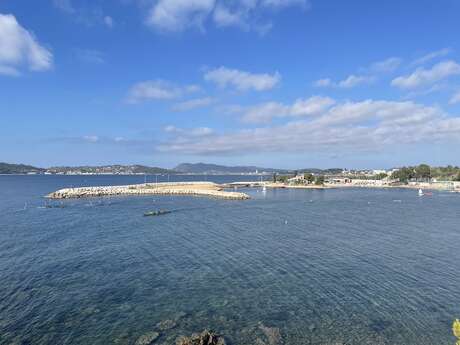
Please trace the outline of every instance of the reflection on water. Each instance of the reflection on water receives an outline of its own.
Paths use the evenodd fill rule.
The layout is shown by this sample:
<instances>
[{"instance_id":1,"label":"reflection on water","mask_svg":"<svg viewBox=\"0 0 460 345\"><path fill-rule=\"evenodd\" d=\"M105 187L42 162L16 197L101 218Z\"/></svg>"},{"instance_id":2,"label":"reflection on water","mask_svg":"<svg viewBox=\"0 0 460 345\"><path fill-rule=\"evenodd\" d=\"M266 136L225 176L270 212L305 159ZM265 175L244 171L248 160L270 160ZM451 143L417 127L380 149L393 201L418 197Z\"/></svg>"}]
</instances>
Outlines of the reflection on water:
<instances>
[{"instance_id":1,"label":"reflection on water","mask_svg":"<svg viewBox=\"0 0 460 345\"><path fill-rule=\"evenodd\" d=\"M225 335L227 344L293 344L377 344L432 345L455 344L451 322L460 315L460 276L458 272L460 233L458 225L460 198L457 194L436 194L429 198L419 198L413 190L269 190L265 193L245 189L254 198L247 201L230 201L202 198L168 196L66 200L65 207L42 208L44 201L41 196L56 189L69 186L143 182L141 177L0 176L0 344L135 344L149 338L155 344L175 344L176 339L208 328ZM161 217L143 217L143 213L153 209L166 209L176 211ZM234 179L221 177L219 182Z\"/></svg>"}]
</instances>

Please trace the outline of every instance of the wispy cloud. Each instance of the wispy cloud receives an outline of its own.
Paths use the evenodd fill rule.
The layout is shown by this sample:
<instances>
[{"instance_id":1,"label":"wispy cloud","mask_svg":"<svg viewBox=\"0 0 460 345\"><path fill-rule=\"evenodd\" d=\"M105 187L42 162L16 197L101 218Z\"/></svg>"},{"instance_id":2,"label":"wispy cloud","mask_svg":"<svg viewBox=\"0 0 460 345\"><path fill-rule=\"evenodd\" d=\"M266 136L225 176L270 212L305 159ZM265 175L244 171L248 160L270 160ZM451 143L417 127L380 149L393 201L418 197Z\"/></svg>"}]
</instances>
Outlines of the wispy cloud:
<instances>
[{"instance_id":1,"label":"wispy cloud","mask_svg":"<svg viewBox=\"0 0 460 345\"><path fill-rule=\"evenodd\" d=\"M114 24L114 21L112 17L110 16L104 16L103 21L105 25L109 28L113 28Z\"/></svg>"},{"instance_id":2,"label":"wispy cloud","mask_svg":"<svg viewBox=\"0 0 460 345\"><path fill-rule=\"evenodd\" d=\"M320 79L314 82L314 86L319 87L323 87L348 88L352 88L360 85L372 83L376 79L372 76L366 75L353 75L353 74L340 81L334 81L329 78Z\"/></svg>"},{"instance_id":3,"label":"wispy cloud","mask_svg":"<svg viewBox=\"0 0 460 345\"><path fill-rule=\"evenodd\" d=\"M75 52L78 59L84 62L88 63L97 64L101 64L105 62L104 55L102 52L96 50L88 49L75 49Z\"/></svg>"},{"instance_id":4,"label":"wispy cloud","mask_svg":"<svg viewBox=\"0 0 460 345\"><path fill-rule=\"evenodd\" d=\"M162 80L154 80L152 81L146 81L140 82L132 86L128 93L126 100L127 103L134 104L140 103L145 101L158 100L171 100L179 98L186 94L194 93L200 90L200 89L197 85L178 86L170 82Z\"/></svg>"},{"instance_id":5,"label":"wispy cloud","mask_svg":"<svg viewBox=\"0 0 460 345\"><path fill-rule=\"evenodd\" d=\"M205 72L204 79L207 81L212 82L223 88L228 87L232 87L240 91L245 91L249 90L258 91L265 91L273 88L281 81L281 76L277 71L273 74L257 74L235 69L231 69L224 67L221 67Z\"/></svg>"},{"instance_id":6,"label":"wispy cloud","mask_svg":"<svg viewBox=\"0 0 460 345\"><path fill-rule=\"evenodd\" d=\"M443 49L431 52L417 59L412 62L412 65L421 65L440 57L444 57L452 52L452 49L448 48Z\"/></svg>"},{"instance_id":7,"label":"wispy cloud","mask_svg":"<svg viewBox=\"0 0 460 345\"><path fill-rule=\"evenodd\" d=\"M245 110L242 118L243 122L252 123L268 123L275 118L279 118L298 117L316 115L322 112L333 105L335 101L328 97L314 96L307 99L297 99L291 106L276 102L269 102L257 105Z\"/></svg>"},{"instance_id":8,"label":"wispy cloud","mask_svg":"<svg viewBox=\"0 0 460 345\"><path fill-rule=\"evenodd\" d=\"M202 98L198 98L185 101L177 103L178 104L173 105L172 110L177 111L188 111L193 109L205 107L215 103L216 99L209 97L206 97Z\"/></svg>"},{"instance_id":9,"label":"wispy cloud","mask_svg":"<svg viewBox=\"0 0 460 345\"><path fill-rule=\"evenodd\" d=\"M35 36L20 25L12 14L0 14L0 74L11 75L20 75L23 68L27 68L33 71L43 71L51 69L53 62L53 56L50 50L39 44Z\"/></svg>"},{"instance_id":10,"label":"wispy cloud","mask_svg":"<svg viewBox=\"0 0 460 345\"><path fill-rule=\"evenodd\" d=\"M326 109L318 116L293 121L277 126L249 129L245 129L223 133L213 133L205 137L172 139L158 146L158 150L164 152L175 152L184 154L205 155L228 154L245 154L261 152L296 152L308 150L337 152L351 150L363 150L372 151L382 149L391 145L400 145L425 142L459 140L460 130L460 118L453 118L448 116L441 109L412 102L398 102L374 100L368 100L359 102L347 102L338 104L331 108Z\"/></svg>"},{"instance_id":11,"label":"wispy cloud","mask_svg":"<svg viewBox=\"0 0 460 345\"><path fill-rule=\"evenodd\" d=\"M456 104L460 103L460 90L455 93L454 93L450 99L449 103L452 104Z\"/></svg>"},{"instance_id":12,"label":"wispy cloud","mask_svg":"<svg viewBox=\"0 0 460 345\"><path fill-rule=\"evenodd\" d=\"M146 21L147 25L161 31L174 32L178 32L193 28L198 29L204 32L206 23L211 21L219 27L237 27L247 30L253 29L258 32L263 33L272 26L270 21L264 20L260 23L261 14L267 15L272 14L275 10L279 10L293 6L297 6L303 9L309 9L309 2L306 0L265 0L257 1L251 0L237 1L215 0L159 0L154 4L150 10ZM267 9L272 10L267 12Z\"/></svg>"},{"instance_id":13,"label":"wispy cloud","mask_svg":"<svg viewBox=\"0 0 460 345\"><path fill-rule=\"evenodd\" d=\"M70 19L76 23L91 27L95 25L103 25L110 29L114 27L115 23L114 19L110 16L105 14L99 3L95 1L86 2L82 1L64 0L52 0L53 6L63 13L67 15Z\"/></svg>"},{"instance_id":14,"label":"wispy cloud","mask_svg":"<svg viewBox=\"0 0 460 345\"><path fill-rule=\"evenodd\" d=\"M73 13L75 13L75 9L72 4L71 0L53 0L53 5L58 9L64 12L72 14Z\"/></svg>"},{"instance_id":15,"label":"wispy cloud","mask_svg":"<svg viewBox=\"0 0 460 345\"><path fill-rule=\"evenodd\" d=\"M402 63L402 59L397 57L392 57L387 59L373 63L370 68L372 71L385 73L388 72L392 72L396 70L401 64Z\"/></svg>"},{"instance_id":16,"label":"wispy cloud","mask_svg":"<svg viewBox=\"0 0 460 345\"><path fill-rule=\"evenodd\" d=\"M175 126L171 125L164 127L164 131L169 134L173 134L175 138L176 142L178 140L178 136L183 139L184 139L188 137L198 137L209 136L213 134L214 134L214 130L208 127L185 128L179 128Z\"/></svg>"},{"instance_id":17,"label":"wispy cloud","mask_svg":"<svg viewBox=\"0 0 460 345\"><path fill-rule=\"evenodd\" d=\"M376 81L382 74L389 73L393 72L398 69L402 62L402 59L397 57L391 57L384 60L374 62L369 66L365 68L361 68L359 74L351 74L346 78L342 80L335 81L330 78L323 78L318 80L313 83L314 86L319 87L327 87L340 88L347 89L362 85L370 84Z\"/></svg>"},{"instance_id":18,"label":"wispy cloud","mask_svg":"<svg viewBox=\"0 0 460 345\"><path fill-rule=\"evenodd\" d=\"M460 74L460 65L454 61L450 60L438 63L429 69L419 68L415 70L412 74L407 75L398 77L392 80L391 84L399 88L404 89L415 89L424 86L430 85L435 83L446 79L452 76Z\"/></svg>"},{"instance_id":19,"label":"wispy cloud","mask_svg":"<svg viewBox=\"0 0 460 345\"><path fill-rule=\"evenodd\" d=\"M100 138L98 136L94 135L86 135L85 137L84 135L82 139L87 142L92 143L96 143L100 141Z\"/></svg>"}]
</instances>

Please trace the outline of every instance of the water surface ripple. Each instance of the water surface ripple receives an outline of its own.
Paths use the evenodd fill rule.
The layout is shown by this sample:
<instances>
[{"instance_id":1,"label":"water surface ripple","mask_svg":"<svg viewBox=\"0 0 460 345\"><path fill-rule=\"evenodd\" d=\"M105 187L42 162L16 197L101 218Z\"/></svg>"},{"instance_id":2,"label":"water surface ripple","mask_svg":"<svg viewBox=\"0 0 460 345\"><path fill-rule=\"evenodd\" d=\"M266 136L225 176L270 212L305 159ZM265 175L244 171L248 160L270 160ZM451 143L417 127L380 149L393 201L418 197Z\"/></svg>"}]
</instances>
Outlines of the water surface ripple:
<instances>
[{"instance_id":1,"label":"water surface ripple","mask_svg":"<svg viewBox=\"0 0 460 345\"><path fill-rule=\"evenodd\" d=\"M61 208L44 208L43 195L60 188L72 186L141 183L143 176L0 176L0 344L134 344L141 335L158 329L157 323L172 319L174 327L163 331L155 344L173 344L178 336L212 328L225 335L229 344L239 345L260 344L264 327L278 328L281 334L280 344L294 345L321 344L350 344L446 345L455 343L450 327L453 319L460 318L460 229L459 225L460 195L440 192L421 199L414 190L337 189L333 190L243 190L253 197L247 201L230 201L206 198L159 196L66 200ZM142 217L143 213L154 209L171 209L173 213L159 217ZM237 177L213 177L217 182L232 181ZM200 177L171 177L192 180Z\"/></svg>"}]
</instances>

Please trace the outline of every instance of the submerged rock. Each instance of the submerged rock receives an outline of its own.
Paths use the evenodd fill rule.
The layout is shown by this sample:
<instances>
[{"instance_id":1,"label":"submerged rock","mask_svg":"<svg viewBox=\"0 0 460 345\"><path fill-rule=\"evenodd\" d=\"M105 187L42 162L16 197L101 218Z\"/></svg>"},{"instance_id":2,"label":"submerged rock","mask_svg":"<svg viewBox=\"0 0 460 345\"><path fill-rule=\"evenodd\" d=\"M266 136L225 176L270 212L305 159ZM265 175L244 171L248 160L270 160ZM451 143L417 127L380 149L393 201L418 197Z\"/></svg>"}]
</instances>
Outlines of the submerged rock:
<instances>
[{"instance_id":1,"label":"submerged rock","mask_svg":"<svg viewBox=\"0 0 460 345\"><path fill-rule=\"evenodd\" d=\"M261 344L272 345L281 345L282 343L282 339L281 334L279 328L273 327L268 327L262 324L259 324L259 328L263 333L265 336L265 341L259 338L257 340L258 344L263 345Z\"/></svg>"},{"instance_id":2,"label":"submerged rock","mask_svg":"<svg viewBox=\"0 0 460 345\"><path fill-rule=\"evenodd\" d=\"M168 320L170 319L159 322L156 326L160 331L163 331L173 329L178 324L173 320Z\"/></svg>"},{"instance_id":3,"label":"submerged rock","mask_svg":"<svg viewBox=\"0 0 460 345\"><path fill-rule=\"evenodd\" d=\"M139 337L135 343L135 345L149 345L153 343L160 335L158 332L149 332Z\"/></svg>"},{"instance_id":4,"label":"submerged rock","mask_svg":"<svg viewBox=\"0 0 460 345\"><path fill-rule=\"evenodd\" d=\"M225 341L223 337L210 330L206 330L199 334L194 334L189 337L181 337L176 341L176 345L226 345Z\"/></svg>"}]
</instances>

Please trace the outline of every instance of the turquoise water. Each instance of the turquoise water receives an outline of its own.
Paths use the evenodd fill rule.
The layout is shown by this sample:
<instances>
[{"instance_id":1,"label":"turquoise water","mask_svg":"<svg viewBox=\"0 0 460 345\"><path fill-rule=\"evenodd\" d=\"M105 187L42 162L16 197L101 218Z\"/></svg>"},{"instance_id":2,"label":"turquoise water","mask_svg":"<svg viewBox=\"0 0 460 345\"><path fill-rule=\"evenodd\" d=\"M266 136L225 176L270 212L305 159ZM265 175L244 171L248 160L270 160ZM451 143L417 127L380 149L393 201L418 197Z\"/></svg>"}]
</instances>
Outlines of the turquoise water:
<instances>
[{"instance_id":1,"label":"turquoise water","mask_svg":"<svg viewBox=\"0 0 460 345\"><path fill-rule=\"evenodd\" d=\"M311 190L243 190L253 197L247 201L228 201L215 199L167 196L66 200L63 208L44 208L43 194L68 186L124 184L143 182L143 177L89 176L0 176L0 344L134 344L141 335L156 330L161 334L154 344L174 344L177 337L210 328L225 335L228 344L250 345L367 344L434 345L455 344L451 329L452 320L460 317L460 194L436 193L431 197L418 197L415 190L373 190L361 189ZM142 213L154 209L169 209L175 212L159 217L143 217ZM212 177L219 182L232 181L237 177ZM168 327L157 324L168 319Z\"/></svg>"}]
</instances>

